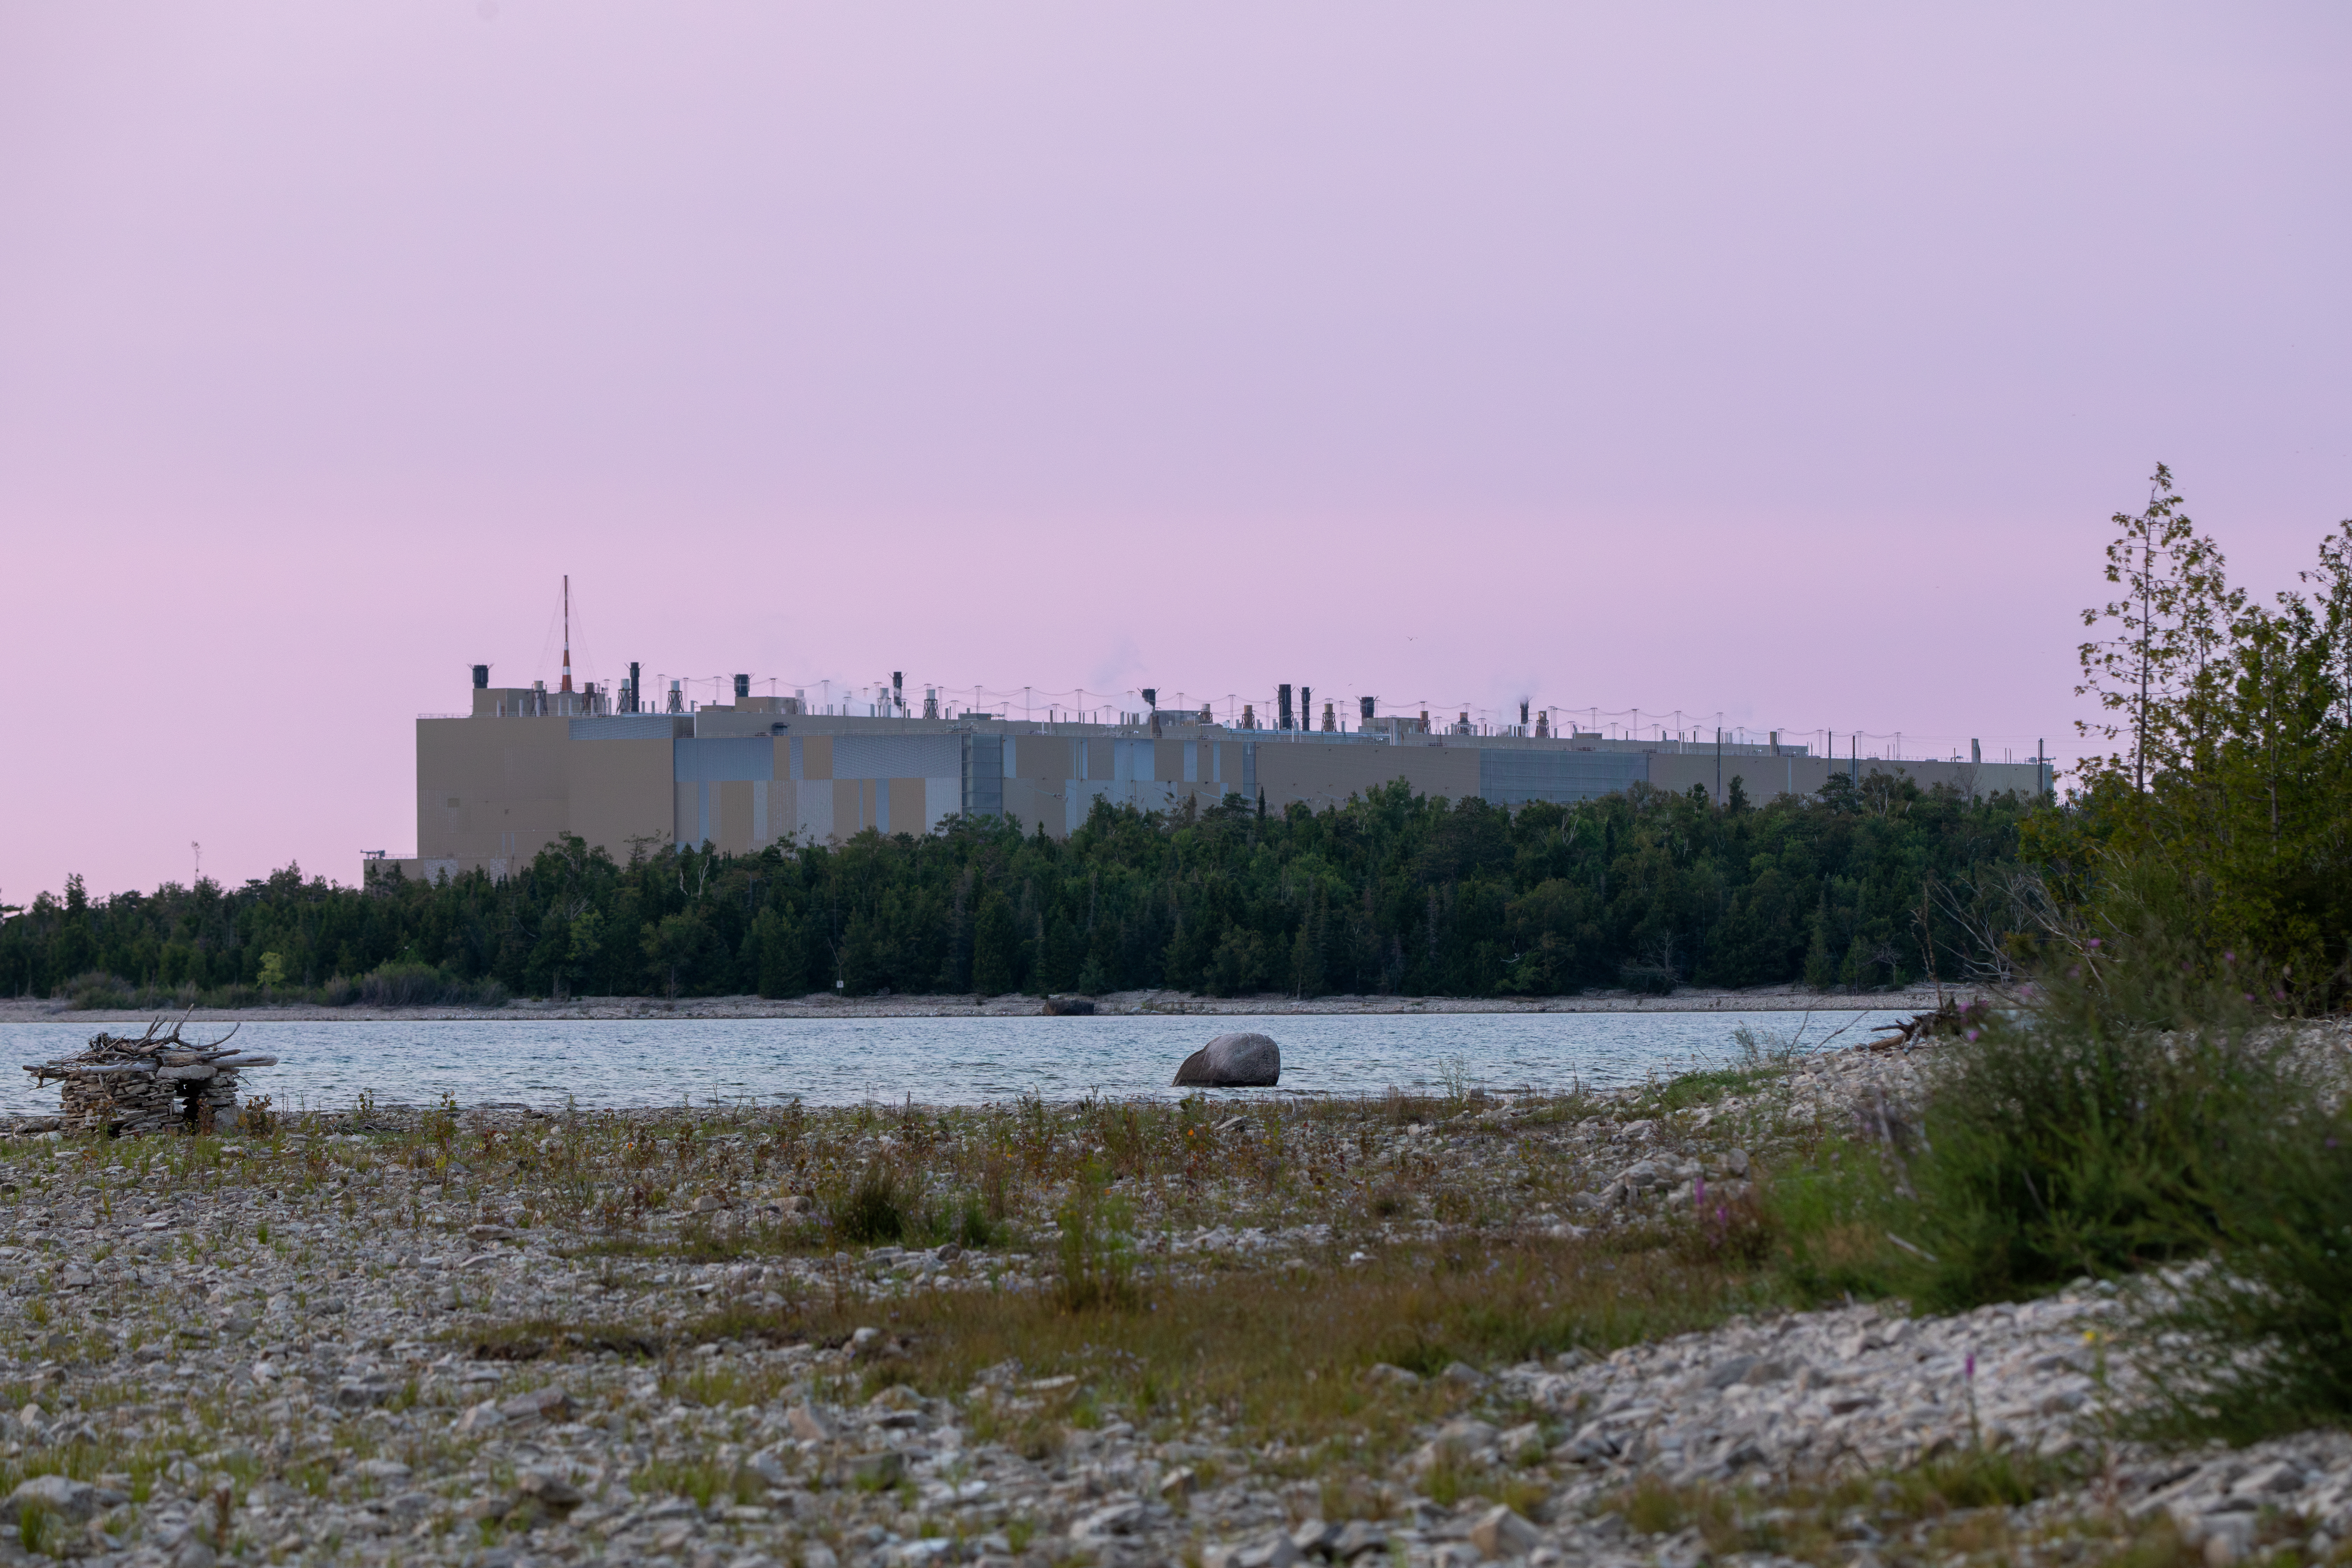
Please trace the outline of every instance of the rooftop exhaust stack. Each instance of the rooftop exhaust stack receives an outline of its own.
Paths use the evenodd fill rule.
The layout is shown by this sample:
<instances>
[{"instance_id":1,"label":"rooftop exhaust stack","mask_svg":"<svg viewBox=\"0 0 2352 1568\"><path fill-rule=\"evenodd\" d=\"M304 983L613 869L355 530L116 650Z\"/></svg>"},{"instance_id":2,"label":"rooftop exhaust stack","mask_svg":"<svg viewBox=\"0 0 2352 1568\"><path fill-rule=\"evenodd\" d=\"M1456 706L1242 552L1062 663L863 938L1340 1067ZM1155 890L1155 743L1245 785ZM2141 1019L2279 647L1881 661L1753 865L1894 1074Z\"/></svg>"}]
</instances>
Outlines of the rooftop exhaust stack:
<instances>
[{"instance_id":1,"label":"rooftop exhaust stack","mask_svg":"<svg viewBox=\"0 0 2352 1568\"><path fill-rule=\"evenodd\" d=\"M740 709L748 703L750 696L750 676L746 673L737 673L733 677L735 705Z\"/></svg>"},{"instance_id":2,"label":"rooftop exhaust stack","mask_svg":"<svg viewBox=\"0 0 2352 1568\"><path fill-rule=\"evenodd\" d=\"M1157 689L1141 689L1140 693L1147 705L1147 709L1156 710L1157 707Z\"/></svg>"},{"instance_id":3,"label":"rooftop exhaust stack","mask_svg":"<svg viewBox=\"0 0 2352 1568\"><path fill-rule=\"evenodd\" d=\"M903 672L893 671L891 681L891 700L893 709L898 716L904 717L907 708L903 689Z\"/></svg>"},{"instance_id":4,"label":"rooftop exhaust stack","mask_svg":"<svg viewBox=\"0 0 2352 1568\"><path fill-rule=\"evenodd\" d=\"M1360 697L1360 718L1362 725L1367 728L1370 727L1376 716L1376 700L1373 696Z\"/></svg>"},{"instance_id":5,"label":"rooftop exhaust stack","mask_svg":"<svg viewBox=\"0 0 2352 1568\"><path fill-rule=\"evenodd\" d=\"M673 679L669 684L667 701L667 712L677 714L685 712L680 681Z\"/></svg>"},{"instance_id":6,"label":"rooftop exhaust stack","mask_svg":"<svg viewBox=\"0 0 2352 1568\"><path fill-rule=\"evenodd\" d=\"M562 578L563 629L562 665L561 692L569 694L573 690L569 630L568 574Z\"/></svg>"},{"instance_id":7,"label":"rooftop exhaust stack","mask_svg":"<svg viewBox=\"0 0 2352 1568\"><path fill-rule=\"evenodd\" d=\"M1298 728L1302 732L1311 729L1313 710L1311 700L1311 689L1303 685L1299 689Z\"/></svg>"},{"instance_id":8,"label":"rooftop exhaust stack","mask_svg":"<svg viewBox=\"0 0 2352 1568\"><path fill-rule=\"evenodd\" d=\"M1519 723L1523 731L1529 721L1530 714L1530 703L1527 700L1523 700L1519 705Z\"/></svg>"},{"instance_id":9,"label":"rooftop exhaust stack","mask_svg":"<svg viewBox=\"0 0 2352 1568\"><path fill-rule=\"evenodd\" d=\"M1288 683L1282 683L1277 687L1277 700L1276 730L1283 731L1290 731L1293 725L1292 688Z\"/></svg>"},{"instance_id":10,"label":"rooftop exhaust stack","mask_svg":"<svg viewBox=\"0 0 2352 1568\"><path fill-rule=\"evenodd\" d=\"M489 666L486 664L477 664L472 667L472 685L475 689L487 689L488 683Z\"/></svg>"},{"instance_id":11,"label":"rooftop exhaust stack","mask_svg":"<svg viewBox=\"0 0 2352 1568\"><path fill-rule=\"evenodd\" d=\"M642 686L639 662L632 661L629 666L629 674L625 710L633 713L640 710Z\"/></svg>"}]
</instances>

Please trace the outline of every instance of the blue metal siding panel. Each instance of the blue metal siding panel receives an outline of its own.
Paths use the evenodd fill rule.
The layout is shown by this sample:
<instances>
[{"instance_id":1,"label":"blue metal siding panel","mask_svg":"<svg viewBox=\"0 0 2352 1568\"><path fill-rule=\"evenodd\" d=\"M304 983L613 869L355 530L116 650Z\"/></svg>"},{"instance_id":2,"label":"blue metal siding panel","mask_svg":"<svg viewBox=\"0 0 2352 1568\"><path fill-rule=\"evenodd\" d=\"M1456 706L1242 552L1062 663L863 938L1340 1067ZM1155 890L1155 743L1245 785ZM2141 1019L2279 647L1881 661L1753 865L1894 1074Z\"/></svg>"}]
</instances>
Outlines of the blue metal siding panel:
<instances>
[{"instance_id":1,"label":"blue metal siding panel","mask_svg":"<svg viewBox=\"0 0 2352 1568\"><path fill-rule=\"evenodd\" d=\"M843 735L835 738L833 774L834 778L911 778L952 777L959 772L961 764L959 740L953 734L909 735Z\"/></svg>"},{"instance_id":2,"label":"blue metal siding panel","mask_svg":"<svg viewBox=\"0 0 2352 1568\"><path fill-rule=\"evenodd\" d=\"M689 738L674 742L674 776L677 782L771 782L773 778L776 742L768 737Z\"/></svg>"},{"instance_id":3,"label":"blue metal siding panel","mask_svg":"<svg viewBox=\"0 0 2352 1568\"><path fill-rule=\"evenodd\" d=\"M1007 743L1002 736L974 734L965 739L966 763L965 770L964 813L973 816L1002 816L1003 808L1003 784Z\"/></svg>"},{"instance_id":4,"label":"blue metal siding panel","mask_svg":"<svg viewBox=\"0 0 2352 1568\"><path fill-rule=\"evenodd\" d=\"M1563 804L1591 799L1623 791L1633 783L1648 779L1648 753L1483 749L1479 752L1480 795L1490 804L1513 806L1538 801Z\"/></svg>"}]
</instances>

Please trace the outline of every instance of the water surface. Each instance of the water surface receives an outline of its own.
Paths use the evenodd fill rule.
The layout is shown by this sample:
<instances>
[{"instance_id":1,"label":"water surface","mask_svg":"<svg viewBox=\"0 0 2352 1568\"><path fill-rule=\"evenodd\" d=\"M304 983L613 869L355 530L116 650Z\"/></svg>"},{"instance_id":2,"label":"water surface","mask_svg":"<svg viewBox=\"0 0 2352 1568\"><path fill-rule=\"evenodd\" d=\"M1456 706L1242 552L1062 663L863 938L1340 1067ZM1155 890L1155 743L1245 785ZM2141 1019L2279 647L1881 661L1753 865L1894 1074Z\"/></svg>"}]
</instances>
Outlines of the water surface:
<instances>
[{"instance_id":1,"label":"water surface","mask_svg":"<svg viewBox=\"0 0 2352 1568\"><path fill-rule=\"evenodd\" d=\"M982 1103L1022 1096L1171 1096L1169 1080L1184 1057L1220 1031L1258 1029L1281 1046L1284 1090L1349 1095L1441 1087L1453 1079L1490 1089L1612 1087L1739 1058L1742 1026L1767 1043L1852 1043L1902 1014L1840 1011L1817 1013L1601 1013L1230 1016L1177 1016L247 1023L236 1037L238 1047L279 1057L281 1065L244 1074L247 1095L268 1094L279 1109L341 1109L367 1091L382 1103L518 1102L534 1106L643 1107L726 1101ZM72 1021L0 1026L0 1110L55 1111L58 1087L38 1089L14 1064L71 1054L100 1026ZM187 1038L212 1038L228 1026L189 1026Z\"/></svg>"}]
</instances>

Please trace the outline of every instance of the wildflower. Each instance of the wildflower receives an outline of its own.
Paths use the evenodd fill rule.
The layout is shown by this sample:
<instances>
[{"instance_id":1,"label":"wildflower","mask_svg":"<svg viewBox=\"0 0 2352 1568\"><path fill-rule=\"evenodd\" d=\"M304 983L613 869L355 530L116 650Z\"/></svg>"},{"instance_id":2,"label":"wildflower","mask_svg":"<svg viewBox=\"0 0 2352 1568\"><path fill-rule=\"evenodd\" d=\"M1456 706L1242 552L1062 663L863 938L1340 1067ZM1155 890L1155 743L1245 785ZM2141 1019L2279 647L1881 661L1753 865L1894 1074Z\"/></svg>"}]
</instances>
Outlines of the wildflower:
<instances>
[{"instance_id":1,"label":"wildflower","mask_svg":"<svg viewBox=\"0 0 2352 1568\"><path fill-rule=\"evenodd\" d=\"M1978 1039L1979 1033L1978 1029L1971 1027L1964 1032L1966 1040L1973 1042Z\"/></svg>"},{"instance_id":2,"label":"wildflower","mask_svg":"<svg viewBox=\"0 0 2352 1568\"><path fill-rule=\"evenodd\" d=\"M1976 1368L1976 1358L1972 1351L1966 1355L1964 1363L1964 1377L1972 1383Z\"/></svg>"},{"instance_id":3,"label":"wildflower","mask_svg":"<svg viewBox=\"0 0 2352 1568\"><path fill-rule=\"evenodd\" d=\"M2102 943L2102 939L2095 937L2088 940L2088 946L2093 949L2097 949L2101 947Z\"/></svg>"}]
</instances>

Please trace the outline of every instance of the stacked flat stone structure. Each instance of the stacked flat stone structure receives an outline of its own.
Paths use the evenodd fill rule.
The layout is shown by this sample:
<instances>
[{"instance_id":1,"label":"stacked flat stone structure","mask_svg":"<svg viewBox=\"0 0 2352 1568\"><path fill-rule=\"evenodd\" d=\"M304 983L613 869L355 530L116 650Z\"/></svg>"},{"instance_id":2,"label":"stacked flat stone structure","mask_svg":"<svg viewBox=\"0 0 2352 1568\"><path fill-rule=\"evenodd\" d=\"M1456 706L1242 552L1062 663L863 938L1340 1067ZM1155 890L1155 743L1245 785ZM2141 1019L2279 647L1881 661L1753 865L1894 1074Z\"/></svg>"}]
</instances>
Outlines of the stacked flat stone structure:
<instances>
[{"instance_id":1,"label":"stacked flat stone structure","mask_svg":"<svg viewBox=\"0 0 2352 1568\"><path fill-rule=\"evenodd\" d=\"M235 1121L239 1068L275 1065L276 1058L227 1049L228 1037L205 1045L184 1041L177 1024L165 1033L159 1019L140 1037L98 1035L76 1056L25 1065L38 1083L61 1081L60 1131L126 1136L171 1131L208 1132Z\"/></svg>"}]
</instances>

